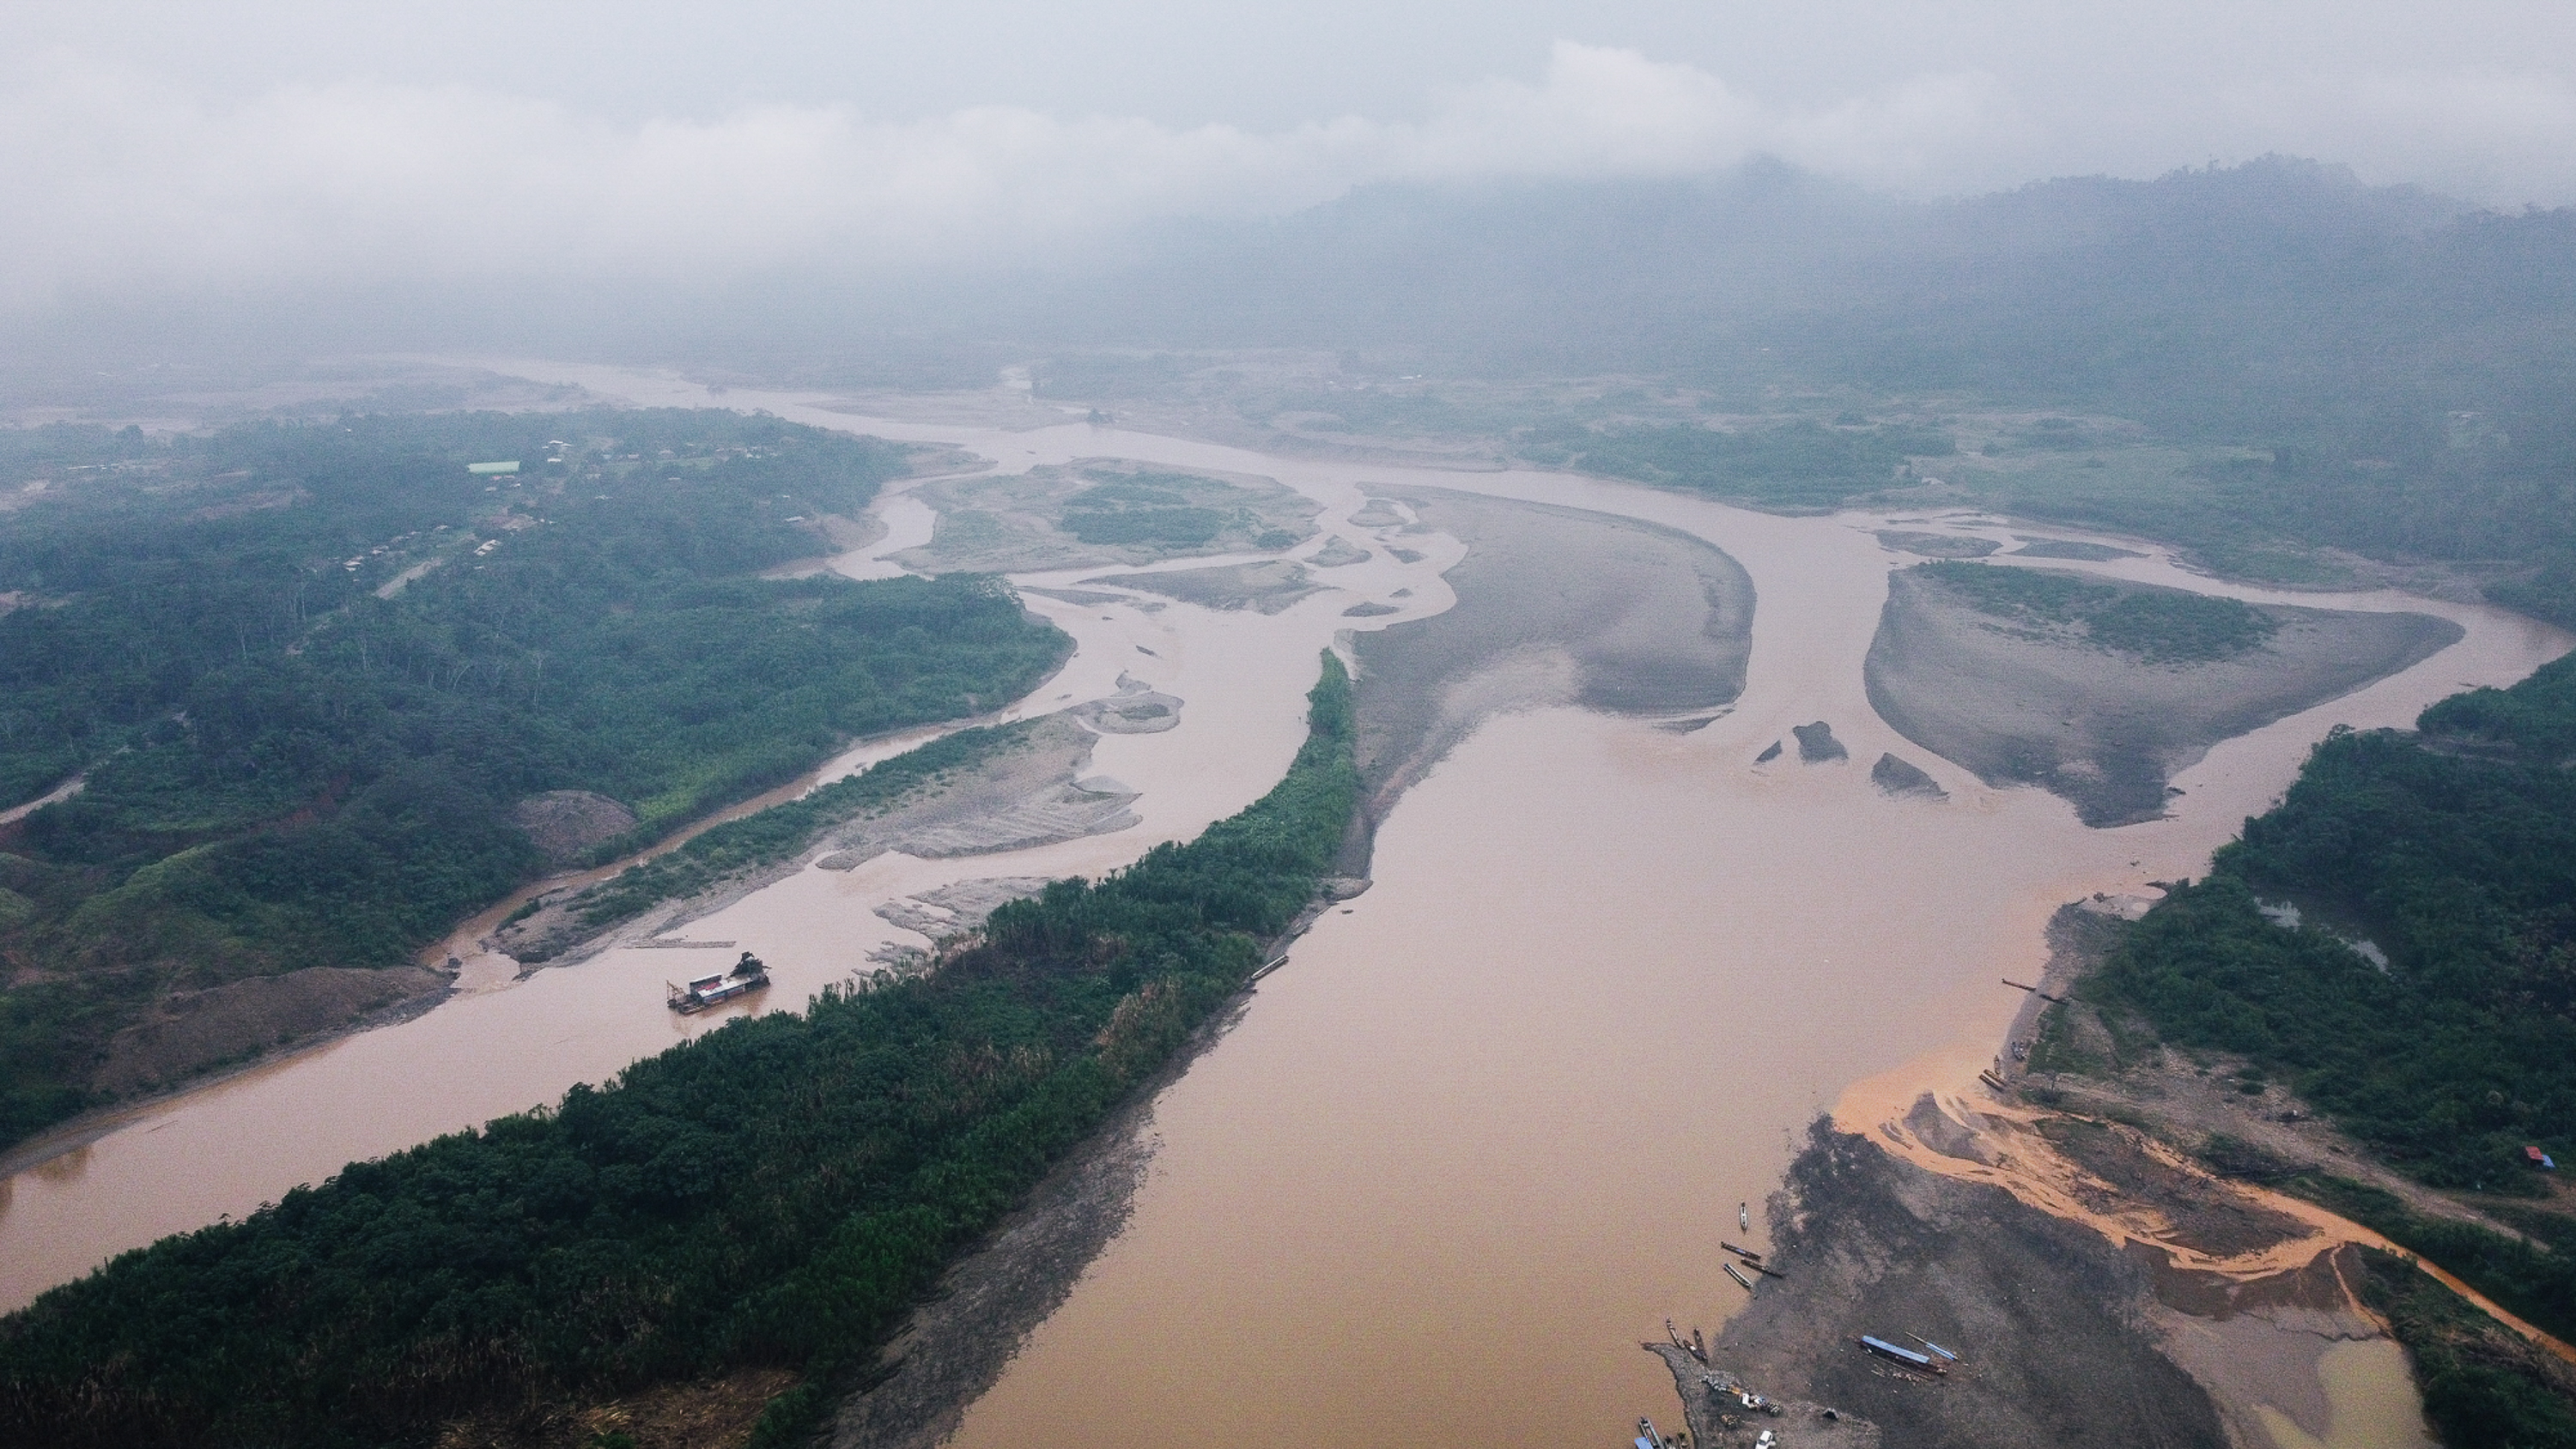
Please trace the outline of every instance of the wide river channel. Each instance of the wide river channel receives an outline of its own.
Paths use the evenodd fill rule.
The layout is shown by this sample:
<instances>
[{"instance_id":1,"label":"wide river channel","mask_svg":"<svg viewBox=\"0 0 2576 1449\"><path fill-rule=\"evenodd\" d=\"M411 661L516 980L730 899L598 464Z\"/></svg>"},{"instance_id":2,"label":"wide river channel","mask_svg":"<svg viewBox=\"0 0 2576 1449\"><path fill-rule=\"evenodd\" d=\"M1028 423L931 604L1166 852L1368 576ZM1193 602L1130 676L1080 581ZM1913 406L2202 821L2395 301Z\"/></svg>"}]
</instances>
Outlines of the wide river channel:
<instances>
[{"instance_id":1,"label":"wide river channel","mask_svg":"<svg viewBox=\"0 0 2576 1449\"><path fill-rule=\"evenodd\" d=\"M1184 702L1176 730L1102 738L1090 767L1141 791L1136 828L1025 851L931 861L890 853L848 873L809 869L685 927L686 939L736 941L770 961L782 1005L851 975L879 945L915 941L873 908L959 878L1097 874L1246 805L1276 781L1297 745L1316 654L1346 628L1392 628L1446 608L1454 542L1412 535L1408 564L1350 519L1372 492L1430 486L1617 514L1698 535L1742 563L1758 594L1746 688L1731 712L1687 734L1562 707L1500 715L1403 795L1378 832L1370 891L1323 916L1226 1037L1152 1105L1153 1158L1124 1229L962 1420L957 1445L1571 1445L1621 1443L1638 1413L1670 1410L1670 1375L1636 1346L1670 1319L1715 1328L1744 1297L1720 1272L1713 1243L1776 1188L1798 1135L1852 1082L2001 1034L2021 999L1997 978L2037 979L2047 917L2063 902L2204 871L2211 850L2272 801L2331 725L2394 726L2464 685L2510 683L2569 647L2568 636L2503 611L2392 594L2282 595L2210 582L2158 554L2083 568L2258 601L2442 615L2467 636L2403 673L2219 745L2185 773L2167 818L2101 831L2038 789L1997 789L1896 735L1870 708L1862 668L1898 557L1879 544L1880 516L1778 517L1584 477L1295 459L1075 422L1013 429L857 417L810 396L707 391L677 378L548 363L509 370L641 404L762 408L797 422L969 448L1006 472L1093 456L1271 477L1309 497L1372 560L1316 574L1329 587L1280 613L1029 601L1078 640L1078 654L1020 713L1102 697L1126 674ZM238 1215L360 1159L543 1102L716 1022L668 1014L661 983L718 956L632 946L520 979L482 960L438 1009L144 1107L0 1184L0 1309L160 1235ZM837 563L860 577L892 571L877 557L927 537L929 511L900 490L879 501L890 537ZM1762 749L1809 720L1829 721L1854 764L1754 763ZM1927 768L1948 799L1891 797L1867 779L1882 750ZM844 773L920 739L855 750ZM2006 539L1991 519L1938 525ZM1363 601L1397 612L1350 620Z\"/></svg>"}]
</instances>

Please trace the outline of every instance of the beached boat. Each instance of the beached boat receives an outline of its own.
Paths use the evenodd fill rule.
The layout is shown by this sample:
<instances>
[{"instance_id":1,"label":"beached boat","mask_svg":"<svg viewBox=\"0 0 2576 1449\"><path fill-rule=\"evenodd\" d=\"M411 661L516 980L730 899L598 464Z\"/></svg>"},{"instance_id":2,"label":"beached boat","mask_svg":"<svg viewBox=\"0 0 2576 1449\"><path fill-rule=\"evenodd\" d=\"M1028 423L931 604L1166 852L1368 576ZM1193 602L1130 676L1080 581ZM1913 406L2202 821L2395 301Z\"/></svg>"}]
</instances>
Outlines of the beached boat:
<instances>
[{"instance_id":1,"label":"beached boat","mask_svg":"<svg viewBox=\"0 0 2576 1449\"><path fill-rule=\"evenodd\" d=\"M666 982L666 1004L674 1011L684 1015L696 1013L767 987L770 983L765 967L758 957L747 951L731 971L692 980L685 986Z\"/></svg>"},{"instance_id":2,"label":"beached boat","mask_svg":"<svg viewBox=\"0 0 2576 1449\"><path fill-rule=\"evenodd\" d=\"M1657 1431L1648 1418L1641 1416L1638 1422L1638 1434L1634 1442L1636 1449L1670 1449L1669 1445Z\"/></svg>"},{"instance_id":3,"label":"beached boat","mask_svg":"<svg viewBox=\"0 0 2576 1449\"><path fill-rule=\"evenodd\" d=\"M1769 1277L1785 1279L1787 1274L1764 1265L1763 1255L1735 1244L1721 1240L1720 1248L1740 1258L1757 1272Z\"/></svg>"},{"instance_id":4,"label":"beached boat","mask_svg":"<svg viewBox=\"0 0 2576 1449\"><path fill-rule=\"evenodd\" d=\"M1755 1287L1754 1282L1742 1273L1731 1263L1722 1263L1721 1267L1728 1276L1749 1292L1753 1291Z\"/></svg>"},{"instance_id":5,"label":"beached boat","mask_svg":"<svg viewBox=\"0 0 2576 1449\"><path fill-rule=\"evenodd\" d=\"M1857 1340L1865 1349L1910 1368L1936 1375L1946 1374L1947 1368L1930 1356L1872 1336L1863 1335Z\"/></svg>"}]
</instances>

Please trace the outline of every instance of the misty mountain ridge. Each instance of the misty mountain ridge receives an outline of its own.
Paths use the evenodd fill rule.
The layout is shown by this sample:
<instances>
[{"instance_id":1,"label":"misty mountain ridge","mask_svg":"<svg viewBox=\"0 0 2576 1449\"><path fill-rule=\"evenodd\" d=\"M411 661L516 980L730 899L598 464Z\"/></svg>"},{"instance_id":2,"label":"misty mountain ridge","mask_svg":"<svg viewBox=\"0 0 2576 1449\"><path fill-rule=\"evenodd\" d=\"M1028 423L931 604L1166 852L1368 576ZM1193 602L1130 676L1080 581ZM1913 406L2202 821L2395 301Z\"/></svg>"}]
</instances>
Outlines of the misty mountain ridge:
<instances>
[{"instance_id":1,"label":"misty mountain ridge","mask_svg":"<svg viewBox=\"0 0 2576 1449\"><path fill-rule=\"evenodd\" d=\"M2565 211L2500 216L2412 187L2370 187L2339 166L2278 157L2141 181L2077 176L1949 202L1904 201L1769 160L1684 179L1373 185L1277 220L1164 222L1038 266L860 275L827 267L785 268L731 281L434 283L80 298L49 319L22 319L22 352L116 363L133 355L317 355L377 350L509 348L671 362L724 360L764 371L781 361L958 347L1327 348L1410 353L1484 375L1690 367L1735 350L1798 343L1782 326L1880 313L1900 328L2079 306L2116 314L2248 305L2282 313L2396 310L2431 325L2566 308L2576 272L2576 224Z\"/></svg>"},{"instance_id":2,"label":"misty mountain ridge","mask_svg":"<svg viewBox=\"0 0 2576 1449\"><path fill-rule=\"evenodd\" d=\"M2123 282L2193 283L2258 276L2310 281L2363 254L2426 238L2476 212L2466 204L2409 187L2369 188L2343 167L2268 157L2239 167L2179 172L2149 183L2090 176L2039 182L2011 191L1947 202L1904 201L1768 160L1697 179L1374 186L1276 221L1171 228L1139 242L1133 259L1096 277L1091 296L1035 299L1046 339L1210 346L1362 345L1365 337L1428 350L1548 321L1629 322L1628 334L1673 348L1705 324L1982 296L2007 300L2053 259ZM1000 302L995 321L1025 317L1031 298Z\"/></svg>"}]
</instances>

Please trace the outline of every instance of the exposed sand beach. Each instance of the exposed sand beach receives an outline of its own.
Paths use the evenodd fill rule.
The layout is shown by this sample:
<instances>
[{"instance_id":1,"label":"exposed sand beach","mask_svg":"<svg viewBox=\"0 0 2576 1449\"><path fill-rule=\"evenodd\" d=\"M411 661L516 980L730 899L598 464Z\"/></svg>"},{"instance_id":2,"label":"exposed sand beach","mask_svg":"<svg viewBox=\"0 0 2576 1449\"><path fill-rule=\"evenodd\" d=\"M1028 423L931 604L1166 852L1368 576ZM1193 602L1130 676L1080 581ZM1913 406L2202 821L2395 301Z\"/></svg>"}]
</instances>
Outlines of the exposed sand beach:
<instances>
[{"instance_id":1,"label":"exposed sand beach","mask_svg":"<svg viewBox=\"0 0 2576 1449\"><path fill-rule=\"evenodd\" d=\"M1970 768L1990 785L2035 784L2071 801L2090 826L2123 825L2162 815L2170 779L2217 743L2351 691L2423 660L2462 637L2456 623L2421 613L2344 611L2268 604L2260 608L2277 626L2270 641L2236 658L2167 664L2008 626L1918 570L1893 573L1882 622L1865 662L1871 702L1881 717L1916 744Z\"/></svg>"},{"instance_id":2,"label":"exposed sand beach","mask_svg":"<svg viewBox=\"0 0 2576 1449\"><path fill-rule=\"evenodd\" d=\"M927 1310L904 1362L961 1367L917 1398L911 1433L953 1422L958 1444L1377 1444L1391 1424L1436 1423L1438 1436L1537 1446L1615 1435L1672 1382L1634 1347L1667 1317L1717 1327L1746 1302L1710 1248L1799 1158L1799 1131L1855 1082L1967 1040L1982 1063L2014 1009L1992 977L2041 971L2056 903L2196 871L2332 723L2398 722L2465 681L2509 683L2565 641L2489 610L2373 595L2299 601L2342 611L2439 614L2471 631L2452 651L2208 748L2158 819L2102 831L2041 790L1997 784L1910 739L1873 707L1865 667L1888 600L1885 517L1777 518L1629 485L1530 472L1439 472L1339 457L1293 459L1079 423L1006 431L848 417L819 399L743 390L723 402L900 438L971 443L1008 473L1114 456L1216 478L1268 478L1314 503L1314 526L1372 557L1331 566L1313 533L1282 550L1018 574L1031 605L1077 634L1082 651L1019 717L1120 696L1126 674L1181 705L1173 729L1099 737L1088 769L1135 788L1136 828L952 862L887 851L846 872L804 869L721 907L689 928L787 963L786 994L840 980L882 944L924 941L878 911L965 880L1097 872L1241 806L1293 752L1315 647L1350 629L1382 804L1368 893L1330 906L1222 1036L1096 1151L1097 1176L1075 1165L951 1283L957 1305L988 1289L1019 1307L961 1321L977 1352L943 1358ZM19 1178L0 1244L119 1242L237 1210L315 1170L611 1069L652 1035L668 953L621 948L453 1001L397 1041L387 1032L108 1138L56 1183ZM1324 590L1269 614L1151 594L1153 574L1273 562L1301 567ZM2036 1222L1987 1262L2116 1288L2157 1281L2144 1265ZM216 1190L117 1211L239 1133L246 1112L304 1133L295 1151L224 1163ZM939 513L902 487L879 502L885 537L834 566L863 577L932 540ZM537 372L652 405L710 400L684 379L548 365ZM2098 576L2216 591L2158 553L2078 562ZM2123 1381L2161 1394L2174 1380L2115 1336L2100 1339ZM2169 1395L2177 1435L2231 1422L2184 1383ZM1632 617L1597 575L1634 564L1655 604ZM1758 758L1801 726L1849 762ZM866 1395L850 1405L843 1443L886 1441ZM1909 520L1927 532L1989 537L2000 521ZM327 1110L338 1098L367 1104L354 1124ZM1048 1201L1096 1204L1050 1221Z\"/></svg>"}]
</instances>

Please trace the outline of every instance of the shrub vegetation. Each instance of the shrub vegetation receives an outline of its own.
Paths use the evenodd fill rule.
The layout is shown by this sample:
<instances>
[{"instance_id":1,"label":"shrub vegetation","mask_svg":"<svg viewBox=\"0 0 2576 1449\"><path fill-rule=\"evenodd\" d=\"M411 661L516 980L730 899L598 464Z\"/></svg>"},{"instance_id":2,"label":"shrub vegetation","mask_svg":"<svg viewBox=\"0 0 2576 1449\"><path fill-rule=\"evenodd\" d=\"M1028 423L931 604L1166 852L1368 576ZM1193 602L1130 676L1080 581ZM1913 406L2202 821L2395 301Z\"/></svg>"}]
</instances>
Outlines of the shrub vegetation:
<instances>
[{"instance_id":1,"label":"shrub vegetation","mask_svg":"<svg viewBox=\"0 0 2576 1449\"><path fill-rule=\"evenodd\" d=\"M807 1382L774 1401L758 1441L788 1443L819 1420L834 1385L963 1251L1248 979L1262 950L1316 895L1357 801L1347 678L1329 654L1310 700L1310 736L1284 780L1260 801L1185 845L1167 844L1100 882L1064 881L994 912L982 939L926 978L820 996L806 1014L744 1018L535 1111L348 1169L237 1222L163 1240L0 1320L0 1439L61 1445L375 1445L432 1443L440 1424L764 1363L802 1369Z\"/></svg>"},{"instance_id":2,"label":"shrub vegetation","mask_svg":"<svg viewBox=\"0 0 2576 1449\"><path fill-rule=\"evenodd\" d=\"M2066 572L2005 565L1937 562L1918 566L1918 571L1984 612L2039 629L2070 631L2097 647L2161 663L2207 662L2231 658L2264 645L2278 629L2273 617L2238 600L2171 589L2106 584Z\"/></svg>"},{"instance_id":3,"label":"shrub vegetation","mask_svg":"<svg viewBox=\"0 0 2576 1449\"><path fill-rule=\"evenodd\" d=\"M82 771L87 789L0 831L0 956L15 983L0 992L0 1145L91 1104L94 1075L113 1034L169 994L312 966L389 966L541 869L510 805L544 790L588 790L626 803L640 823L600 859L806 770L853 736L974 713L1026 692L1069 648L993 579L763 580L759 572L830 546L808 524L863 507L906 456L893 446L720 411L351 418L324 426L259 425L166 442L71 428L16 436L0 461L46 484L35 503L1 516L0 803L17 804ZM472 475L480 460L519 460L519 474Z\"/></svg>"},{"instance_id":4,"label":"shrub vegetation","mask_svg":"<svg viewBox=\"0 0 2576 1449\"><path fill-rule=\"evenodd\" d=\"M2456 694L2423 712L2417 733L2337 730L2317 746L2285 799L2218 854L2206 880L2182 884L2119 937L2083 988L2111 1022L2143 1020L2168 1042L2237 1054L2290 1087L2398 1168L2435 1186L2487 1194L2480 1206L2523 1237L2414 1212L2394 1195L2352 1182L2268 1168L2240 1144L2215 1145L2221 1168L2270 1179L2383 1233L2548 1332L2576 1337L2576 1221L2548 1204L2544 1178L2525 1162L2527 1144L2576 1162L2576 769L2576 656L2567 656L2513 687ZM2576 1409L2448 1290L2415 1273L2380 1270L2372 1292L2415 1360L2430 1417L2453 1446L2576 1444ZM2267 898L2301 904L2304 924L2288 928L2260 909ZM2366 935L2385 964L2352 944Z\"/></svg>"}]
</instances>

